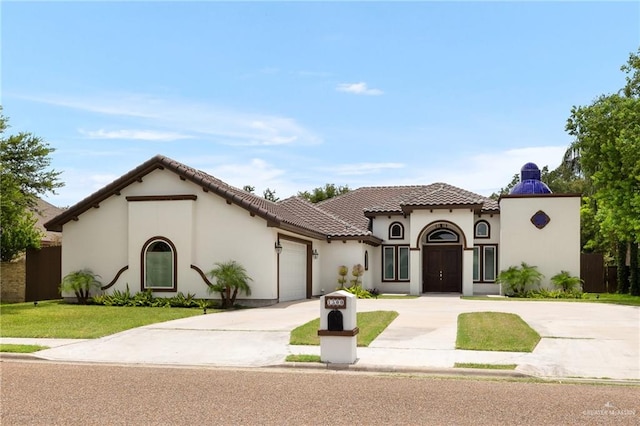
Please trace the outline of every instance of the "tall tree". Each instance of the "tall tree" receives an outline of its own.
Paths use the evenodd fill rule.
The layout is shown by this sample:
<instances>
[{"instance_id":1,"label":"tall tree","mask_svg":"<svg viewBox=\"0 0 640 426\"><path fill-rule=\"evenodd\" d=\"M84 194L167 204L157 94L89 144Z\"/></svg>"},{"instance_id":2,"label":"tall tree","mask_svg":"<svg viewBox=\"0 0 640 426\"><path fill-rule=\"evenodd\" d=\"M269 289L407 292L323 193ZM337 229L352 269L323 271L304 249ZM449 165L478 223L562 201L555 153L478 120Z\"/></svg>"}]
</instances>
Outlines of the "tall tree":
<instances>
[{"instance_id":1,"label":"tall tree","mask_svg":"<svg viewBox=\"0 0 640 426\"><path fill-rule=\"evenodd\" d=\"M315 203L338 196L346 193L351 190L348 185L342 186L337 186L332 183L328 183L321 187L314 188L311 192L305 191L298 192L298 196L303 198L313 203Z\"/></svg>"},{"instance_id":2,"label":"tall tree","mask_svg":"<svg viewBox=\"0 0 640 426\"><path fill-rule=\"evenodd\" d=\"M4 261L9 261L14 259L28 248L39 246L41 236L35 225L36 221L32 212L35 207L38 196L45 194L63 186L59 179L60 172L50 169L50 155L54 150L40 138L28 133L22 132L15 135L6 136L5 132L8 127L8 120L2 114L2 107L0 106L0 245L0 258Z\"/></svg>"},{"instance_id":3,"label":"tall tree","mask_svg":"<svg viewBox=\"0 0 640 426\"><path fill-rule=\"evenodd\" d=\"M595 218L600 225L601 233L613 243L612 238L620 247L640 244L640 48L637 53L631 53L627 64L621 68L626 74L626 85L618 93L598 96L590 105L573 107L566 126L568 133L575 138L570 148L571 155L593 189L593 197L596 209ZM635 295L640 295L640 284L638 280L638 273L633 273L634 281L630 283L630 292ZM622 250L618 250L618 258L623 255ZM626 288L621 284L620 289Z\"/></svg>"}]
</instances>

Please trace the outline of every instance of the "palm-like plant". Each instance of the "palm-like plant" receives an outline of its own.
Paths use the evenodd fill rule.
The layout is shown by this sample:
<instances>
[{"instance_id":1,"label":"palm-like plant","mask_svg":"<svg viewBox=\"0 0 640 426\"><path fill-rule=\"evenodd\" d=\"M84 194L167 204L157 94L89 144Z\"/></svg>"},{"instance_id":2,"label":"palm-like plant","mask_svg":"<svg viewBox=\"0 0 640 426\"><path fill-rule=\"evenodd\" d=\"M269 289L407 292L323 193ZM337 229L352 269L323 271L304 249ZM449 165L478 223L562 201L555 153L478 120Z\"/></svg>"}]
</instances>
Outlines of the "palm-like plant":
<instances>
[{"instance_id":1,"label":"palm-like plant","mask_svg":"<svg viewBox=\"0 0 640 426\"><path fill-rule=\"evenodd\" d=\"M583 281L578 277L572 275L567 271L562 271L550 278L550 281L558 288L565 292L570 292L574 290L577 286L581 286Z\"/></svg>"},{"instance_id":2,"label":"palm-like plant","mask_svg":"<svg viewBox=\"0 0 640 426\"><path fill-rule=\"evenodd\" d=\"M68 273L64 278L60 286L60 292L73 292L76 296L77 300L79 304L87 304L91 289L101 289L101 282L97 279L101 276L94 274L89 268Z\"/></svg>"},{"instance_id":3,"label":"palm-like plant","mask_svg":"<svg viewBox=\"0 0 640 426\"><path fill-rule=\"evenodd\" d=\"M519 296L524 295L528 286L539 285L544 275L538 271L536 266L531 266L524 262L522 262L520 267L512 266L507 269L500 272L496 281L506 287L505 294Z\"/></svg>"},{"instance_id":4,"label":"palm-like plant","mask_svg":"<svg viewBox=\"0 0 640 426\"><path fill-rule=\"evenodd\" d=\"M217 281L215 284L209 287L209 293L217 292L220 293L223 308L228 308L233 307L237 296L239 292L244 292L247 296L251 295L251 290L248 282L253 280L248 275L245 268L234 260L224 262L218 262L214 268L206 274Z\"/></svg>"}]
</instances>

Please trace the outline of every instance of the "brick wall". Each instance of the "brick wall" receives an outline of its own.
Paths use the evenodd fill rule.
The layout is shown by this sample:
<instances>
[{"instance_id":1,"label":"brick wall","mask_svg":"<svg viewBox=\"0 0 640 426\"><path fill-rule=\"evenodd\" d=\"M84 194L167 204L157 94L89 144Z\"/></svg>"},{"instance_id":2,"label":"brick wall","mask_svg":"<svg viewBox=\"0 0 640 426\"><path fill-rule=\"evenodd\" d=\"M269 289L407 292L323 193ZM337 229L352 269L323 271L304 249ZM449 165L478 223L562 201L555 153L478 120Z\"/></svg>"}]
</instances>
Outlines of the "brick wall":
<instances>
[{"instance_id":1,"label":"brick wall","mask_svg":"<svg viewBox=\"0 0 640 426\"><path fill-rule=\"evenodd\" d=\"M20 259L12 262L1 262L0 267L0 300L3 302L25 302L26 274L26 262L24 257Z\"/></svg>"}]
</instances>

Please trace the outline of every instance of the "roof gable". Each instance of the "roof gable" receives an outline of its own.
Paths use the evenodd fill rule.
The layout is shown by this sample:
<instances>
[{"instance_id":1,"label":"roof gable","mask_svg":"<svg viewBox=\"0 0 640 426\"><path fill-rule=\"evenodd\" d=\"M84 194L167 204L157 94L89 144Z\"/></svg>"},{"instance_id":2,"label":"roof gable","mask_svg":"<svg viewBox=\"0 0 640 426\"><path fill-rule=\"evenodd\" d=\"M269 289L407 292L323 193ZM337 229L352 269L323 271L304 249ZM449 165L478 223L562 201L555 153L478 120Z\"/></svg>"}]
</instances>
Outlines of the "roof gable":
<instances>
[{"instance_id":1,"label":"roof gable","mask_svg":"<svg viewBox=\"0 0 640 426\"><path fill-rule=\"evenodd\" d=\"M369 217L381 214L406 214L417 208L465 207L483 211L498 211L498 204L493 200L465 190L443 183L409 186L363 187L315 204L309 202L299 197L291 197L279 202L274 202L230 185L208 174L161 155L157 155L61 213L43 225L50 231L62 231L62 226L72 220L77 220L80 215L114 195L119 195L122 190L135 182L142 182L145 176L158 169L171 171L184 180L189 181L201 187L203 191L213 193L267 221L267 226L274 226L314 238L322 239L336 237L343 239L356 239L378 245L382 241L373 235L369 229Z\"/></svg>"}]
</instances>

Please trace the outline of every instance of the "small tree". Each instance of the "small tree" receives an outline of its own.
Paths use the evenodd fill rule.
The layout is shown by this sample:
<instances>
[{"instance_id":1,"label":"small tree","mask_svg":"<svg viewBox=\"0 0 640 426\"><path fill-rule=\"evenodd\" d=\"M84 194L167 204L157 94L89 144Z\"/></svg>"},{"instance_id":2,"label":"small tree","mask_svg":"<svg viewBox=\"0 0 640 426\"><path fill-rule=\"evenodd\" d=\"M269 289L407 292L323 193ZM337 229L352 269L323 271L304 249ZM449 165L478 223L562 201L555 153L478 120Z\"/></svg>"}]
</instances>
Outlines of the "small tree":
<instances>
[{"instance_id":1,"label":"small tree","mask_svg":"<svg viewBox=\"0 0 640 426\"><path fill-rule=\"evenodd\" d=\"M248 275L245 268L234 260L224 262L218 262L214 268L206 274L216 280L216 284L209 287L209 293L219 292L222 303L222 308L230 308L234 306L236 298L239 292L244 292L247 296L251 295L251 290L248 282L253 280Z\"/></svg>"},{"instance_id":2,"label":"small tree","mask_svg":"<svg viewBox=\"0 0 640 426\"><path fill-rule=\"evenodd\" d=\"M503 287L505 294L517 296L523 296L526 292L528 286L539 286L544 275L538 271L536 266L531 266L524 262L522 262L520 267L516 266L512 266L507 269L500 272L497 278L497 282L503 285Z\"/></svg>"},{"instance_id":3,"label":"small tree","mask_svg":"<svg viewBox=\"0 0 640 426\"><path fill-rule=\"evenodd\" d=\"M550 278L551 283L553 283L556 288L560 289L564 292L571 292L577 289L581 291L581 286L583 282L579 277L573 276L567 271L564 270Z\"/></svg>"},{"instance_id":4,"label":"small tree","mask_svg":"<svg viewBox=\"0 0 640 426\"><path fill-rule=\"evenodd\" d=\"M0 105L0 232L1 261L10 261L16 258L28 248L39 248L41 236L35 225L36 221L32 213L35 208L38 196L55 190L64 185L59 180L60 171L50 170L51 155L54 151L46 142L30 133L21 132L16 135L5 135L5 130L9 127L7 118L3 116Z\"/></svg>"},{"instance_id":5,"label":"small tree","mask_svg":"<svg viewBox=\"0 0 640 426\"><path fill-rule=\"evenodd\" d=\"M351 279L351 283L353 287L361 285L360 284L360 278L364 273L364 269L362 265L360 264L355 264L352 269L352 273L353 279Z\"/></svg>"},{"instance_id":6,"label":"small tree","mask_svg":"<svg viewBox=\"0 0 640 426\"><path fill-rule=\"evenodd\" d=\"M346 275L348 274L348 267L344 265L342 265L338 267L338 273L339 277L338 280L339 286L340 284L339 289L344 289L345 285L347 281Z\"/></svg>"},{"instance_id":7,"label":"small tree","mask_svg":"<svg viewBox=\"0 0 640 426\"><path fill-rule=\"evenodd\" d=\"M60 287L60 292L73 292L75 295L79 304L86 304L90 295L91 290L95 289L99 290L102 286L100 281L98 280L99 275L94 274L90 269L82 269L84 270L75 271L68 274L64 277Z\"/></svg>"}]
</instances>

